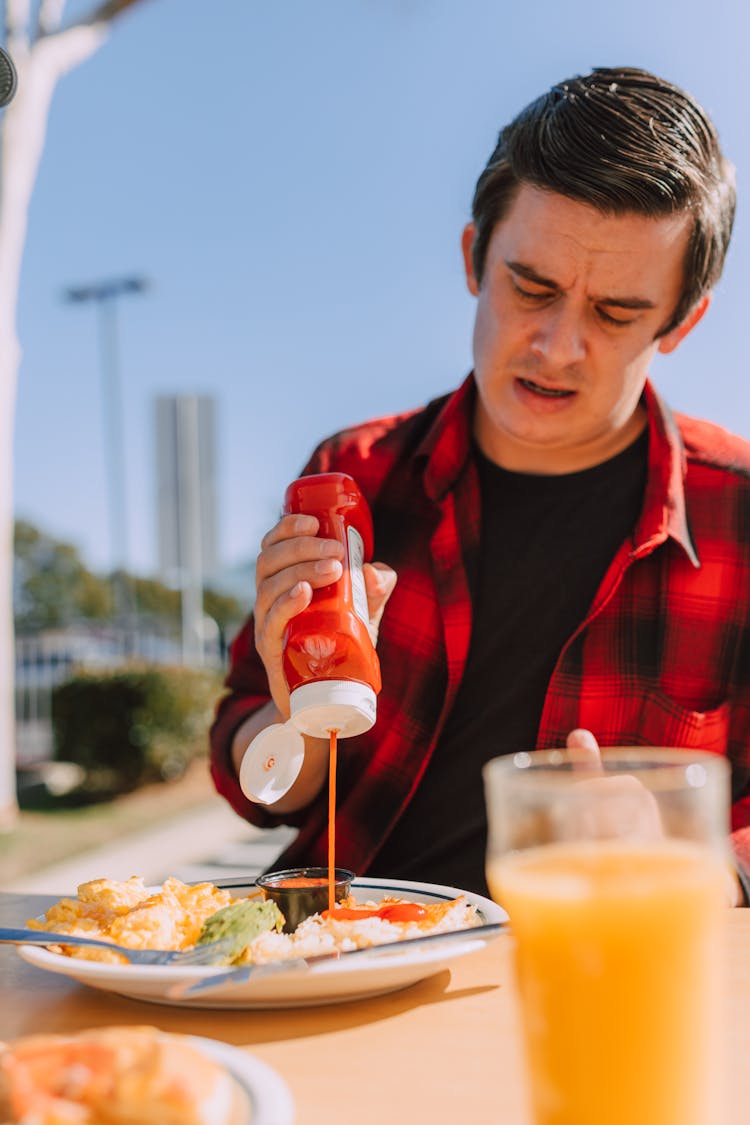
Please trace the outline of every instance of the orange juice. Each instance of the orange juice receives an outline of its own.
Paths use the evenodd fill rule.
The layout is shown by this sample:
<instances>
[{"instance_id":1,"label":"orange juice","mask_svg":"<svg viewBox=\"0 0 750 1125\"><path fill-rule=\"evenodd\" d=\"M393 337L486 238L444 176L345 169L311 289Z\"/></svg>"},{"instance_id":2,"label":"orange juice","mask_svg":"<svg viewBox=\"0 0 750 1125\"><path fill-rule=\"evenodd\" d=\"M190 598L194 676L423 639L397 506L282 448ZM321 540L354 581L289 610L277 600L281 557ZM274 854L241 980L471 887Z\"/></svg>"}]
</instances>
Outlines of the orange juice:
<instances>
[{"instance_id":1,"label":"orange juice","mask_svg":"<svg viewBox=\"0 0 750 1125\"><path fill-rule=\"evenodd\" d=\"M725 872L720 860L696 845L668 839L645 844L611 840L552 844L489 860L487 877L494 897L508 910L516 942L516 967L535 1125L719 1125L723 1120L721 1104L723 927L726 914Z\"/></svg>"}]
</instances>

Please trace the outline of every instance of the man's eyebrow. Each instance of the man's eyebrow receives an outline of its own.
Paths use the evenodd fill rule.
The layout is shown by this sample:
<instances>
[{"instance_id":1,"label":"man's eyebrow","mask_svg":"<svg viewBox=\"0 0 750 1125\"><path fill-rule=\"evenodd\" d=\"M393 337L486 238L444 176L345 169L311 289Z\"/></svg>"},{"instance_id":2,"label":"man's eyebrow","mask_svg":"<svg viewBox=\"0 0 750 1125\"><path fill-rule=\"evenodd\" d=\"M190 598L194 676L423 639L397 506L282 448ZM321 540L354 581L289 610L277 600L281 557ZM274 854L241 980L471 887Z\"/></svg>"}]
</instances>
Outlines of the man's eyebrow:
<instances>
[{"instance_id":1,"label":"man's eyebrow","mask_svg":"<svg viewBox=\"0 0 750 1125\"><path fill-rule=\"evenodd\" d=\"M632 310L645 310L652 309L656 307L655 303L649 299L637 297L608 297L605 296L594 299L597 304Z\"/></svg>"},{"instance_id":2,"label":"man's eyebrow","mask_svg":"<svg viewBox=\"0 0 750 1125\"><path fill-rule=\"evenodd\" d=\"M648 299L639 297L616 297L602 296L594 298L595 303L608 306L632 310L643 310L652 309L656 307L654 302ZM511 260L505 260L506 266L513 272L533 283L554 290L560 290L559 284L555 281L538 274L536 270L522 263Z\"/></svg>"},{"instance_id":3,"label":"man's eyebrow","mask_svg":"<svg viewBox=\"0 0 750 1125\"><path fill-rule=\"evenodd\" d=\"M513 272L536 284L553 289L559 289L560 287L556 281L541 276L532 268L519 262L510 260L505 260L506 266Z\"/></svg>"}]
</instances>

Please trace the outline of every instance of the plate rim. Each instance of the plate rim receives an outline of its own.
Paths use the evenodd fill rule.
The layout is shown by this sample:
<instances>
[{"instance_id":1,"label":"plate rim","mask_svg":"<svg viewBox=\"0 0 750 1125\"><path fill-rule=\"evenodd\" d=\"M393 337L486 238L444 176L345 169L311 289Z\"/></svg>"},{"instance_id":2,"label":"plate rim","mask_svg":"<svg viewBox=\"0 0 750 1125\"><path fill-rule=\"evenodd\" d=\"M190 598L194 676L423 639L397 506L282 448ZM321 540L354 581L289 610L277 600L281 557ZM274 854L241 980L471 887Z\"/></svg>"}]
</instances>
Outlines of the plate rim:
<instances>
[{"instance_id":1,"label":"plate rim","mask_svg":"<svg viewBox=\"0 0 750 1125\"><path fill-rule=\"evenodd\" d=\"M292 1125L296 1113L293 1095L287 1083L277 1069L258 1057L250 1051L219 1039L186 1033L183 1037L206 1056L222 1065L243 1088L250 1098L252 1111L252 1125Z\"/></svg>"}]
</instances>

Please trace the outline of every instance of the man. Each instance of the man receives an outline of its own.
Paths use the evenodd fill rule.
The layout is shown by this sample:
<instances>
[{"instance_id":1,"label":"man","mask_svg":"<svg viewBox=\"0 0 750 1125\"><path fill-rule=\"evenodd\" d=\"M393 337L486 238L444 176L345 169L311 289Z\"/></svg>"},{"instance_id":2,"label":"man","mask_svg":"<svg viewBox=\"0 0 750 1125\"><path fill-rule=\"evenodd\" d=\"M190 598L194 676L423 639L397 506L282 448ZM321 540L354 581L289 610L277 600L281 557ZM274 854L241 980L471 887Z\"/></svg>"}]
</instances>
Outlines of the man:
<instances>
[{"instance_id":1,"label":"man","mask_svg":"<svg viewBox=\"0 0 750 1125\"><path fill-rule=\"evenodd\" d=\"M322 442L304 471L345 470L357 480L373 509L377 560L365 570L369 605L384 677L376 726L367 734L340 742L336 857L359 873L446 883L486 893L483 869L486 825L480 771L485 760L521 749L564 745L568 736L581 753L597 754L593 731L602 745L633 744L704 748L730 757L733 779L733 826L738 844L750 819L750 445L702 421L672 417L646 378L654 354L672 352L703 317L720 274L731 234L735 199L732 169L722 155L712 123L688 94L640 69L599 69L551 88L506 127L478 183L462 243L468 287L476 299L473 372L458 390L413 413L367 423ZM258 560L255 614L234 642L228 688L211 732L214 783L240 814L259 825L298 824L299 835L278 863L325 862L327 747L307 738L304 768L291 790L270 809L254 805L241 793L236 774L245 749L256 732L290 711L280 663L285 625L341 570L339 546L315 537L316 519L288 515L265 536Z\"/></svg>"}]
</instances>

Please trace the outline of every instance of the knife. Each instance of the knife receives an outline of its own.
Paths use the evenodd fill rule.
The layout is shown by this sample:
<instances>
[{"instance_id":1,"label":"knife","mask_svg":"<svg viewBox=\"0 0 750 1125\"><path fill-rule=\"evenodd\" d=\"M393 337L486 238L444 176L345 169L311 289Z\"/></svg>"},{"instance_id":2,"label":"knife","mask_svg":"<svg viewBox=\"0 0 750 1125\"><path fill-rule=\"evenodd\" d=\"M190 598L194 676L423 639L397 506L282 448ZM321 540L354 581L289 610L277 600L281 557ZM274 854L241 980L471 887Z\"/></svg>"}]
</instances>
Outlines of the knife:
<instances>
[{"instance_id":1,"label":"knife","mask_svg":"<svg viewBox=\"0 0 750 1125\"><path fill-rule=\"evenodd\" d=\"M463 943L472 941L477 938L488 939L497 935L508 928L508 922L497 922L478 926L432 934L342 952L337 950L300 958L281 960L264 964L252 964L238 967L198 979L194 978L177 982L168 989L169 998L180 999L207 994L229 983L240 984L249 980L314 969L317 964L333 960L343 961L356 956L370 960L384 959L405 952L410 952L433 943L446 942Z\"/></svg>"}]
</instances>

